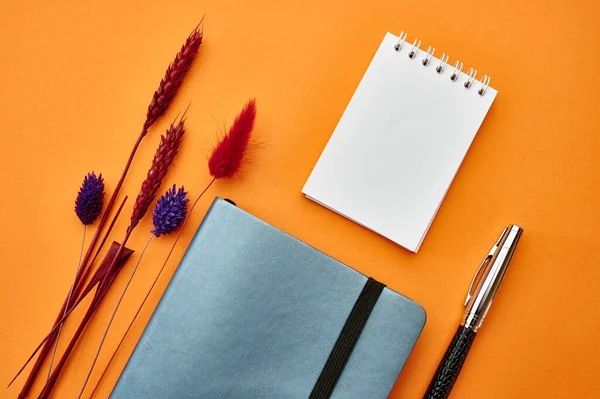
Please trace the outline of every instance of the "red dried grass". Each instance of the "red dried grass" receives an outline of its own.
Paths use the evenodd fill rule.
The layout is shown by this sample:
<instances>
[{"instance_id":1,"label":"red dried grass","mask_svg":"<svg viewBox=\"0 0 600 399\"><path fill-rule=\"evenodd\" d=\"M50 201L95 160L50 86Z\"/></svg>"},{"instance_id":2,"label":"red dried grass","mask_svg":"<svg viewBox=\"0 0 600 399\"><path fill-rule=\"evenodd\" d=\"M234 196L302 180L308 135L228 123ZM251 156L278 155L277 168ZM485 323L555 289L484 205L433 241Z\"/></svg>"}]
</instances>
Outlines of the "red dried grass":
<instances>
[{"instance_id":1,"label":"red dried grass","mask_svg":"<svg viewBox=\"0 0 600 399\"><path fill-rule=\"evenodd\" d=\"M173 122L165 136L161 136L161 140L154 157L151 166L138 194L131 217L130 224L120 245L108 269L109 276L99 275L98 279L99 287L94 297L95 301L99 291L102 295L98 301L100 301L111 285L120 270L117 265L132 232L146 213L154 199L178 151L184 132L184 121L182 118L176 126ZM38 399L45 399L49 397L57 381L69 355L77 340L83 331L83 329L96 310L97 305L94 307L92 302L78 332L60 361L45 385Z\"/></svg>"},{"instance_id":2,"label":"red dried grass","mask_svg":"<svg viewBox=\"0 0 600 399\"><path fill-rule=\"evenodd\" d=\"M105 366L100 377L96 383L92 392L89 397L90 399L94 397L107 371L128 334L137 319L137 318L161 276L175 248L183 230L189 219L191 212L199 200L213 184L215 180L213 179L205 188L195 201L190 209L188 216L182 226L178 230L177 235L167 256L160 269L133 317L127 329L123 335L119 343L113 352L108 362Z\"/></svg>"},{"instance_id":3,"label":"red dried grass","mask_svg":"<svg viewBox=\"0 0 600 399\"><path fill-rule=\"evenodd\" d=\"M57 364L41 393L38 398L47 398L50 394L55 384L71 353L87 325L100 305L104 297L117 275L133 252L132 250L125 248L117 242L113 242L106 256L89 283L99 284L95 292L89 307L80 324L59 362Z\"/></svg>"},{"instance_id":4,"label":"red dried grass","mask_svg":"<svg viewBox=\"0 0 600 399\"><path fill-rule=\"evenodd\" d=\"M142 130L135 143L119 180L108 203L94 235L74 279L75 283L75 292L80 292L85 281L82 277L88 274L93 264L90 260L113 207L138 148L142 140L146 135L149 129L160 116L164 114L171 103L198 53L203 37L203 32L196 27L191 33L172 63L168 67L165 75L154 94L148 109L146 118ZM54 330L55 332L48 336L46 342L31 371L18 397L23 399L30 390L37 376L44 361L49 354L58 335L58 331ZM67 296L55 322L53 328L59 324L65 309L69 308L71 302ZM102 247L102 245L98 247L98 253Z\"/></svg>"},{"instance_id":5,"label":"red dried grass","mask_svg":"<svg viewBox=\"0 0 600 399\"><path fill-rule=\"evenodd\" d=\"M66 301L64 302L59 315L52 329L34 350L28 359L11 381L9 387L21 373L42 346L46 343L43 350L46 350L46 354L50 352L50 347L46 342L55 342L51 339L57 337L59 327L70 314L95 286L98 282L98 281L91 280L84 289L83 282L86 281L91 269L88 269L81 277L82 284L75 287L71 297L72 301L70 304ZM121 213L122 209L129 197L125 196L121 204L113 218L104 236L100 246L94 256L92 263L95 261L100 252L101 248L105 243ZM19 398L25 397L26 393L21 392L18 397ZM67 308L66 312L63 311Z\"/></svg>"},{"instance_id":6,"label":"red dried grass","mask_svg":"<svg viewBox=\"0 0 600 399\"><path fill-rule=\"evenodd\" d=\"M230 178L234 176L239 170L247 150L252 131L253 130L256 116L256 104L255 99L251 99L245 106L235 120L229 131L221 140L214 149L209 159L209 169L210 175L217 179Z\"/></svg>"},{"instance_id":7,"label":"red dried grass","mask_svg":"<svg viewBox=\"0 0 600 399\"><path fill-rule=\"evenodd\" d=\"M103 370L99 379L96 383L90 397L93 398L116 355L149 297L156 284L161 276L180 237L191 216L193 210L199 201L217 179L226 178L232 178L240 169L243 163L249 145L255 122L256 114L256 103L255 99L251 99L242 110L227 134L223 137L215 147L209 159L209 169L210 173L213 178L196 199L190 208L187 219L179 230L170 250L158 273L137 310L121 339Z\"/></svg>"},{"instance_id":8,"label":"red dried grass","mask_svg":"<svg viewBox=\"0 0 600 399\"><path fill-rule=\"evenodd\" d=\"M170 104L182 83L186 74L190 69L202 43L203 36L203 32L199 31L197 26L190 35L173 61L167 69L164 77L161 81L158 89L154 94L147 111L147 117L143 130L147 130L155 121L159 117L163 114Z\"/></svg>"},{"instance_id":9,"label":"red dried grass","mask_svg":"<svg viewBox=\"0 0 600 399\"><path fill-rule=\"evenodd\" d=\"M142 184L141 189L137 197L131 217L131 221L128 230L133 230L146 213L154 200L163 180L167 173L169 168L178 152L184 133L184 121L182 118L176 126L172 125L167 131L166 136L161 136L161 141L154 157L151 167L148 172L147 177Z\"/></svg>"}]
</instances>

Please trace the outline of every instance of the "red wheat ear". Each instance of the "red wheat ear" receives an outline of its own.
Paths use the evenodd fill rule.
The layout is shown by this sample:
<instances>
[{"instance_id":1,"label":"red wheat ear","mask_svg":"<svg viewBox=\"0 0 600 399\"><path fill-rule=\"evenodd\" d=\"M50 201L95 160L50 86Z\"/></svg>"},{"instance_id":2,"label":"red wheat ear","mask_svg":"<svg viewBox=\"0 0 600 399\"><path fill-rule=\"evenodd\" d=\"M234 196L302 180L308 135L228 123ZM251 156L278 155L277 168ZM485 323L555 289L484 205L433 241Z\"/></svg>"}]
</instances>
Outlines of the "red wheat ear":
<instances>
[{"instance_id":1,"label":"red wheat ear","mask_svg":"<svg viewBox=\"0 0 600 399\"><path fill-rule=\"evenodd\" d=\"M196 28L192 32L173 61L169 66L154 95L148 108L146 120L127 161L121 176L115 187L93 237L83 258L78 272L75 277L74 297L78 296L83 286L84 280L82 276L88 275L95 260L92 256L114 205L137 150L141 142L154 122L166 111L177 92L198 53L203 37L203 31ZM46 358L50 353L58 335L55 331L45 343L18 397L23 398L29 393ZM67 297L55 321L54 328L67 308L71 306L71 300ZM17 378L24 368L21 368L11 383ZM98 253L102 247L102 243L98 248ZM30 358L25 365L32 359Z\"/></svg>"},{"instance_id":2,"label":"red wheat ear","mask_svg":"<svg viewBox=\"0 0 600 399\"><path fill-rule=\"evenodd\" d=\"M166 136L161 136L161 141L157 150L151 166L138 194L131 217L131 221L128 230L133 230L144 216L153 202L165 176L177 153L184 133L184 120L182 119L176 126L172 125L167 131Z\"/></svg>"},{"instance_id":3,"label":"red wheat ear","mask_svg":"<svg viewBox=\"0 0 600 399\"><path fill-rule=\"evenodd\" d=\"M167 69L164 77L161 81L158 88L155 92L147 111L147 117L145 122L143 131L147 131L160 115L162 115L169 106L182 83L186 74L192 66L193 62L197 55L203 38L203 31L198 31L198 27L192 31L192 32L173 61Z\"/></svg>"},{"instance_id":4,"label":"red wheat ear","mask_svg":"<svg viewBox=\"0 0 600 399\"><path fill-rule=\"evenodd\" d=\"M131 218L130 225L127 229L125 235L112 260L106 268L106 275L98 275L98 289L94 298L101 293L98 303L108 290L120 270L117 263L123 252L131 234L152 203L173 160L178 151L184 132L183 125L185 121L181 120L176 126L172 123L165 136L161 136L161 140L146 178L143 183L135 203ZM70 352L65 353L47 381L38 399L48 399L62 371ZM83 320L87 323L97 308L91 306L85 316L89 318ZM83 327L72 341L73 347L83 331Z\"/></svg>"},{"instance_id":5,"label":"red wheat ear","mask_svg":"<svg viewBox=\"0 0 600 399\"><path fill-rule=\"evenodd\" d=\"M256 114L256 101L252 98L243 109L236 119L230 130L221 140L214 149L209 159L209 169L210 173L213 178L195 200L189 210L188 216L178 232L169 252L153 282L115 350L114 350L99 379L96 383L90 397L93 398L100 384L126 337L132 327L163 272L184 229L189 220L190 216L196 205L203 196L217 179L233 177L239 170L243 162L249 143L254 126Z\"/></svg>"},{"instance_id":6,"label":"red wheat ear","mask_svg":"<svg viewBox=\"0 0 600 399\"><path fill-rule=\"evenodd\" d=\"M247 150L249 142L254 126L256 115L256 103L255 99L251 99L242 110L235 120L229 131L221 140L214 149L209 160L209 169L210 175L216 179L229 178L233 177L239 170Z\"/></svg>"}]
</instances>

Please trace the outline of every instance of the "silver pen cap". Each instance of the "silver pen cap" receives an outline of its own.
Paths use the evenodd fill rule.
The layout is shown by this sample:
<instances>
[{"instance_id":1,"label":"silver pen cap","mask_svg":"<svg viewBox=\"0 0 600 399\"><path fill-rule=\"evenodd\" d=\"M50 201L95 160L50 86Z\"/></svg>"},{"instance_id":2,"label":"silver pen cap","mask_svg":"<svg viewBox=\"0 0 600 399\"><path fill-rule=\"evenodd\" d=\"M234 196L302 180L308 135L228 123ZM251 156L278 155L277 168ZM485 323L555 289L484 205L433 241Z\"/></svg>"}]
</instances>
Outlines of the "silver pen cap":
<instances>
[{"instance_id":1,"label":"silver pen cap","mask_svg":"<svg viewBox=\"0 0 600 399\"><path fill-rule=\"evenodd\" d=\"M498 291L516 248L523 230L518 225L512 225L504 229L499 239L490 251L479 267L471 283L464 305L466 309L463 321L464 326L476 331L480 328Z\"/></svg>"}]
</instances>

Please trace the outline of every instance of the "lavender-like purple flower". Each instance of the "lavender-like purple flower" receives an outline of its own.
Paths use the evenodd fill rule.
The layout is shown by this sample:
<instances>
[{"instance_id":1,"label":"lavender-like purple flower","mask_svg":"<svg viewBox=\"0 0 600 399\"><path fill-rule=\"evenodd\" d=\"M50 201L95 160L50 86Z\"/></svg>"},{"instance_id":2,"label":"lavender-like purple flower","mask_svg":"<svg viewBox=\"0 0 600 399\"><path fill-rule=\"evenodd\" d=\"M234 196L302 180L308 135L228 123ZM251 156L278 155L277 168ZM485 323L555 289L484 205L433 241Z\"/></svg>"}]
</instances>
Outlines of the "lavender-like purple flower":
<instances>
[{"instance_id":1,"label":"lavender-like purple flower","mask_svg":"<svg viewBox=\"0 0 600 399\"><path fill-rule=\"evenodd\" d=\"M104 181L101 174L98 176L93 172L86 175L75 201L75 212L83 225L83 235L81 243L81 247L77 270L66 300L63 311L63 319L67 314L67 310L72 298L74 288L82 268L82 258L85 241L87 226L93 223L102 212L103 208L104 190ZM57 324L59 327L54 341L47 380L55 376L51 373L54 360L63 324L62 322ZM54 369L55 373L58 370Z\"/></svg>"},{"instance_id":2,"label":"lavender-like purple flower","mask_svg":"<svg viewBox=\"0 0 600 399\"><path fill-rule=\"evenodd\" d=\"M84 178L82 185L75 202L75 211L78 217L85 226L92 224L102 212L104 195L104 181L101 174L98 176L93 172L88 174Z\"/></svg>"},{"instance_id":3,"label":"lavender-like purple flower","mask_svg":"<svg viewBox=\"0 0 600 399\"><path fill-rule=\"evenodd\" d=\"M168 234L179 228L186 218L187 212L187 204L190 200L186 198L187 192L184 191L183 186L177 190L175 184L171 189L170 189L158 200L153 213L153 220L154 228L151 232L157 237Z\"/></svg>"}]
</instances>

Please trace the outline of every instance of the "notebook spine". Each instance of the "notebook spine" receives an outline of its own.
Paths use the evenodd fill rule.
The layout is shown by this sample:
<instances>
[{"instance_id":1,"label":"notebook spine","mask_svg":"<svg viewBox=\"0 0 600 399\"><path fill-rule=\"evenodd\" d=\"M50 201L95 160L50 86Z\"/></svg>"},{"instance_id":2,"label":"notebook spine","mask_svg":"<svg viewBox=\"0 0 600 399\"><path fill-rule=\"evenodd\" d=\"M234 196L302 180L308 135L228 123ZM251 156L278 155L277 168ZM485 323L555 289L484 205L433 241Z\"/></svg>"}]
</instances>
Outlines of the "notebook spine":
<instances>
[{"instance_id":1,"label":"notebook spine","mask_svg":"<svg viewBox=\"0 0 600 399\"><path fill-rule=\"evenodd\" d=\"M484 75L480 80L476 80L477 70L473 68L470 68L466 74L467 78L463 84L465 88L469 89L473 87L475 82L481 83L477 93L481 96L485 95L490 83L491 78L487 75ZM457 60L456 60L452 67L453 69L449 79L453 82L456 82L462 72L463 63ZM407 56L411 59L416 59L421 45L421 40L415 39ZM429 45L424 57L421 60L422 65L426 67L430 64L436 49ZM440 74L444 71L448 64L449 56L443 53L439 61L439 64L435 67L435 71ZM399 52L406 43L407 34L401 31L398 41L394 47L395 51Z\"/></svg>"}]
</instances>

